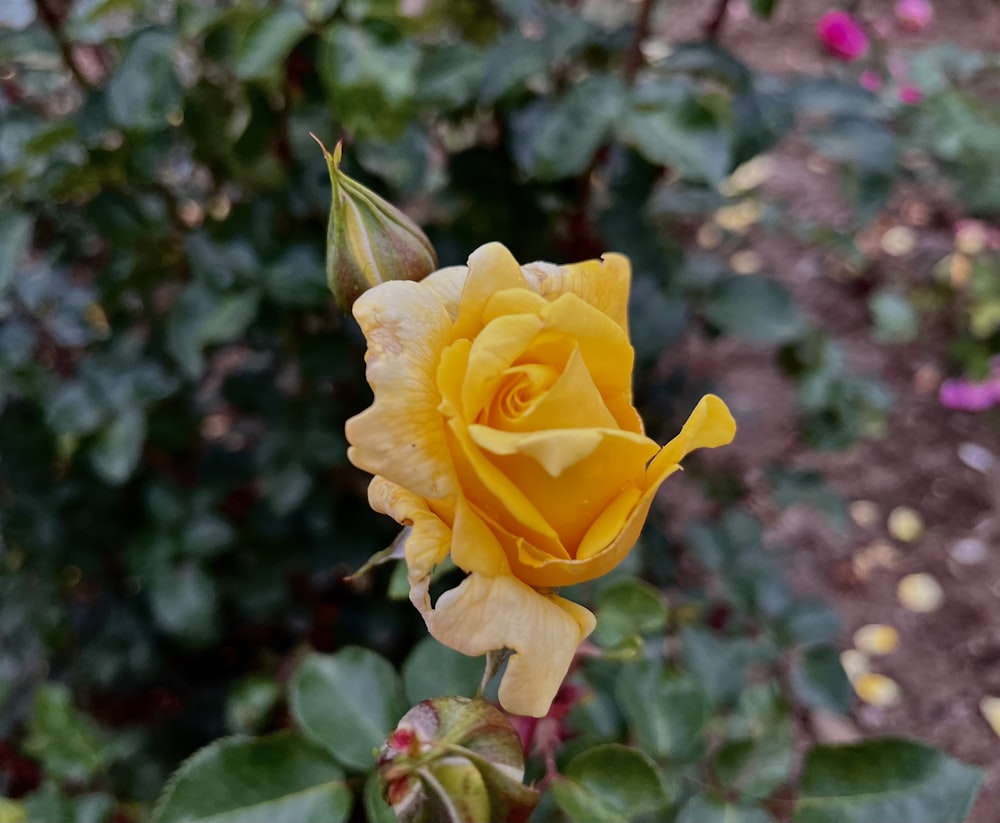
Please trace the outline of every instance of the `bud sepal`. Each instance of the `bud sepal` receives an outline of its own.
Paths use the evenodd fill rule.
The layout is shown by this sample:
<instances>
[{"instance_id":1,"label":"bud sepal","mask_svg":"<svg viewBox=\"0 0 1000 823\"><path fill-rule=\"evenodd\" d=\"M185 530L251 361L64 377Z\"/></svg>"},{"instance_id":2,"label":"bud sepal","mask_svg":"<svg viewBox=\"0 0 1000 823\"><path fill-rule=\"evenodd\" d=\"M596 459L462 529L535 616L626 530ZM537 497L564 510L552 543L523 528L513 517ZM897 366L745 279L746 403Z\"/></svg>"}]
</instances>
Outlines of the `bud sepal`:
<instances>
[{"instance_id":1,"label":"bud sepal","mask_svg":"<svg viewBox=\"0 0 1000 823\"><path fill-rule=\"evenodd\" d=\"M538 791L523 785L524 761L521 739L502 711L484 700L458 697L439 697L419 703L404 716L379 753L378 772L386 799L402 823L478 823L485 821L524 823L539 800Z\"/></svg>"},{"instance_id":2,"label":"bud sepal","mask_svg":"<svg viewBox=\"0 0 1000 823\"><path fill-rule=\"evenodd\" d=\"M332 197L327 236L326 267L328 284L341 310L349 311L358 297L370 288L388 280L419 280L437 269L437 257L429 240L417 224L399 209L341 171L342 141L338 143L331 154L317 138L326 159L332 190Z\"/></svg>"}]
</instances>

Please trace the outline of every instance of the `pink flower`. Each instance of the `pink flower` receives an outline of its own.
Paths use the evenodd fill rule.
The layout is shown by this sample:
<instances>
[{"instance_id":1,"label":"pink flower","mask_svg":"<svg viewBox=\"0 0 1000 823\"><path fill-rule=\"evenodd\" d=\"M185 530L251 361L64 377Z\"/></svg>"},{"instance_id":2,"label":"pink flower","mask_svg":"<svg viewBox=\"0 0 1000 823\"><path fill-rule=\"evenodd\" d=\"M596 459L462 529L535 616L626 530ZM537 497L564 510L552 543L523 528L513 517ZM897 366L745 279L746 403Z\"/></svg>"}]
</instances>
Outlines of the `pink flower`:
<instances>
[{"instance_id":1,"label":"pink flower","mask_svg":"<svg viewBox=\"0 0 1000 823\"><path fill-rule=\"evenodd\" d=\"M1000 230L979 220L971 219L959 219L955 225L955 247L964 254L975 255L986 249L995 251L1000 249Z\"/></svg>"},{"instance_id":2,"label":"pink flower","mask_svg":"<svg viewBox=\"0 0 1000 823\"><path fill-rule=\"evenodd\" d=\"M929 25L933 18L934 12L929 0L898 0L895 6L895 14L903 28L915 32L921 31Z\"/></svg>"},{"instance_id":3,"label":"pink flower","mask_svg":"<svg viewBox=\"0 0 1000 823\"><path fill-rule=\"evenodd\" d=\"M865 89L873 93L878 92L881 88L883 84L883 78L878 72L869 69L862 72L859 79L859 84Z\"/></svg>"},{"instance_id":4,"label":"pink flower","mask_svg":"<svg viewBox=\"0 0 1000 823\"><path fill-rule=\"evenodd\" d=\"M907 84L900 87L897 93L900 101L905 104L910 105L915 105L920 103L923 99L923 94L921 90L915 86Z\"/></svg>"},{"instance_id":5,"label":"pink flower","mask_svg":"<svg viewBox=\"0 0 1000 823\"><path fill-rule=\"evenodd\" d=\"M939 400L943 406L950 409L973 412L986 410L1000 403L1000 380L993 378L985 381L971 381L964 379L950 379L943 382L939 391Z\"/></svg>"},{"instance_id":6,"label":"pink flower","mask_svg":"<svg viewBox=\"0 0 1000 823\"><path fill-rule=\"evenodd\" d=\"M848 12L840 10L834 10L826 13L817 21L816 32L819 39L828 52L834 56L847 61L856 60L866 52L868 47L868 38L864 31L859 24Z\"/></svg>"},{"instance_id":7,"label":"pink flower","mask_svg":"<svg viewBox=\"0 0 1000 823\"><path fill-rule=\"evenodd\" d=\"M939 400L943 406L950 409L973 412L985 410L1000 404L1000 357L993 357L989 376L983 380L973 381L963 378L944 380L939 391Z\"/></svg>"}]
</instances>

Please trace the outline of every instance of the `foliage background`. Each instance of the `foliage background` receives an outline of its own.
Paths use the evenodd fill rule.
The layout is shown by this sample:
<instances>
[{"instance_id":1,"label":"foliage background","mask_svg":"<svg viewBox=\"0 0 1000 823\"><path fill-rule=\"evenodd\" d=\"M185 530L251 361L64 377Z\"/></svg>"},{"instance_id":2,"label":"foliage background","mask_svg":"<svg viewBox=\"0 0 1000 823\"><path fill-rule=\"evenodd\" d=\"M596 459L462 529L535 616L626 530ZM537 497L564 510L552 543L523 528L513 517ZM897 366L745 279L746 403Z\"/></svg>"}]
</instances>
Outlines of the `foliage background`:
<instances>
[{"instance_id":1,"label":"foliage background","mask_svg":"<svg viewBox=\"0 0 1000 823\"><path fill-rule=\"evenodd\" d=\"M367 404L360 333L331 305L322 264L329 193L324 160L308 134L347 139L345 170L408 211L428 232L444 265L461 262L482 241L501 239L519 259L580 260L613 248L629 255L636 271L631 321L640 368L634 388L651 436L664 442L714 376L661 354L682 339L736 337L767 350L796 391L802 441L832 450L881 434L891 397L877 382L848 368L841 347L806 317L780 281L742 268L703 240L709 217L727 238L759 219L779 231L787 216L756 201L752 161L794 134L836 168L852 208L846 224L810 227L808 238L850 261L864 256L854 240L912 171L899 159L916 150L928 159L920 174L953 183L967 212L995 215L995 88L995 57L935 50L920 57L928 100L913 110L862 90L849 72L756 72L714 42L711 19L697 43L666 43L651 34L662 16L691 14L689 3L393 2L377 0L235 3L17 1L0 12L0 786L0 820L144 821L180 760L221 735L281 733L231 750L218 743L177 781L157 820L203 819L225 802L198 783L238 786L238 760L292 764L263 789L290 820L306 818L282 799L304 790L321 820L381 818L365 757L407 706L436 692L473 690L478 667L431 644L388 567L350 583L343 577L395 537L391 523L367 511L364 477L346 464L342 421ZM865 820L886 810L861 799L903 780L917 816L939 797L933 820L962 819L978 784L978 773L932 750L898 742L816 749L803 762L797 717L816 708L846 713L852 694L833 645L839 622L829 606L791 594L738 476L698 461L687 472L702 485L704 519L680 528L667 499L621 572L574 595L598 608L597 657L582 663L556 730L568 738L557 759L566 780L542 802L536 820L584 819L597 802L609 821L646 815L690 821L737 813L741 820ZM996 326L974 324L996 301L989 264L973 294L936 286L934 307L958 305L971 322L954 330L956 367L979 375L998 346ZM772 466L776 499L817 503L838 518L843 509L814 474ZM875 304L874 317L887 337L908 335L915 308L897 289ZM887 770L862 785L860 764L877 759ZM639 775L613 789L601 782L608 772ZM754 2L753 12L766 20L777 4Z\"/></svg>"}]
</instances>

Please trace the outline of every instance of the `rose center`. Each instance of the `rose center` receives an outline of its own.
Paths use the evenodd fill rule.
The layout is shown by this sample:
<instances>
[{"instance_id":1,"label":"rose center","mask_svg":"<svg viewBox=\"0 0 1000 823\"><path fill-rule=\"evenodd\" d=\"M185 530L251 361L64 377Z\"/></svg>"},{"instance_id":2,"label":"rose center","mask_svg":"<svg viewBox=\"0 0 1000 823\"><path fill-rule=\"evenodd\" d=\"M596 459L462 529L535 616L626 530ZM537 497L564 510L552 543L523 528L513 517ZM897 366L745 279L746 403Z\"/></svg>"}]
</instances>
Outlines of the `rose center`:
<instances>
[{"instance_id":1,"label":"rose center","mask_svg":"<svg viewBox=\"0 0 1000 823\"><path fill-rule=\"evenodd\" d=\"M505 430L534 407L551 387L558 377L558 373L550 366L539 364L524 364L511 367L505 373L492 401L487 408L484 423L498 429Z\"/></svg>"}]
</instances>

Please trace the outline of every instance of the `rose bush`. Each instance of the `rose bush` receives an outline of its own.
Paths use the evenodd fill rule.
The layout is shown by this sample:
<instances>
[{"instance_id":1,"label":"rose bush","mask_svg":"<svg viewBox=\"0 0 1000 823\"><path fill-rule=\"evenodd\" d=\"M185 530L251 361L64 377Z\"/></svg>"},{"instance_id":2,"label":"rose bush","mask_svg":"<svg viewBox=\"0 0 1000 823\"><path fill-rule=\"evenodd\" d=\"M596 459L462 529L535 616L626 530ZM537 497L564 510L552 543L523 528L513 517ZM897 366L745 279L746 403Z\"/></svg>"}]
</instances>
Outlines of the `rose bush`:
<instances>
[{"instance_id":1,"label":"rose bush","mask_svg":"<svg viewBox=\"0 0 1000 823\"><path fill-rule=\"evenodd\" d=\"M554 589L599 577L617 565L635 544L658 486L691 450L730 443L736 426L725 404L712 394L702 398L676 438L662 448L643 434L643 424L631 401L632 350L626 325L631 265L617 253L567 267L537 262L521 267L506 248L494 242L473 252L466 267L445 268L419 282L391 281L367 291L353 308L367 340L367 378L374 391L374 404L348 422L349 459L374 475L369 491L370 505L412 529L404 545L412 599L436 639L469 656L507 647L514 652L500 686L500 703L513 714L545 715L579 644L593 630L594 617L586 608L558 596ZM431 572L449 556L467 578L432 604L429 591Z\"/></svg>"}]
</instances>

